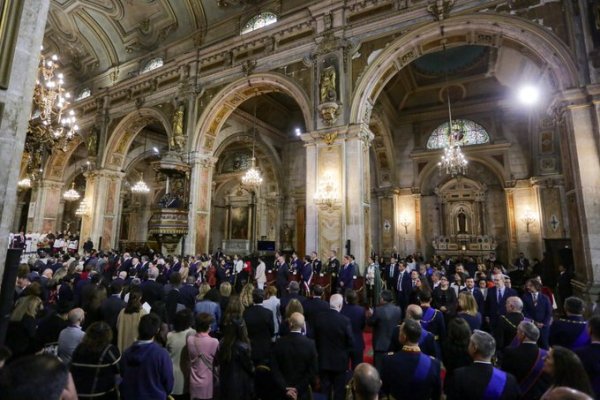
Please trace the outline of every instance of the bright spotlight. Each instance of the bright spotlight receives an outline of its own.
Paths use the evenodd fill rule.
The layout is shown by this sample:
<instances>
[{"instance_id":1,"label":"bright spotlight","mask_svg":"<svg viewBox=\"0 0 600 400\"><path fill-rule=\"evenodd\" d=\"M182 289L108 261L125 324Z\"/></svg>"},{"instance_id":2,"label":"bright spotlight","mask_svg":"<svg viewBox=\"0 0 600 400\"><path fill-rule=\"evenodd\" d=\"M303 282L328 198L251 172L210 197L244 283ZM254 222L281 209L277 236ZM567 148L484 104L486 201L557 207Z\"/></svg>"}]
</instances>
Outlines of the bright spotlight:
<instances>
[{"instance_id":1,"label":"bright spotlight","mask_svg":"<svg viewBox=\"0 0 600 400\"><path fill-rule=\"evenodd\" d=\"M159 153L159 149L157 147L153 147L153 151L157 154Z\"/></svg>"},{"instance_id":2,"label":"bright spotlight","mask_svg":"<svg viewBox=\"0 0 600 400\"><path fill-rule=\"evenodd\" d=\"M296 128L295 131L296 136L301 136L301 132L300 128Z\"/></svg>"},{"instance_id":3,"label":"bright spotlight","mask_svg":"<svg viewBox=\"0 0 600 400\"><path fill-rule=\"evenodd\" d=\"M519 90L518 97L520 102L525 105L532 105L537 103L539 99L539 91L537 87L530 85L525 85Z\"/></svg>"}]
</instances>

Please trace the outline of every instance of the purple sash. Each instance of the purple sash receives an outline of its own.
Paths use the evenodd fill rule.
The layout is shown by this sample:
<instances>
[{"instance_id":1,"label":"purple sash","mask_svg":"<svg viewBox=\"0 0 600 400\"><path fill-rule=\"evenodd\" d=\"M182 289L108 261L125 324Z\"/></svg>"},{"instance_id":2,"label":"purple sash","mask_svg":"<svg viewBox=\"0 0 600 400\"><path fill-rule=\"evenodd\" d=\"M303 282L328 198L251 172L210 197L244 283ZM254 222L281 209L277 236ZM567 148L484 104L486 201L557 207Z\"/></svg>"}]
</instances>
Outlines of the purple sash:
<instances>
[{"instance_id":1,"label":"purple sash","mask_svg":"<svg viewBox=\"0 0 600 400\"><path fill-rule=\"evenodd\" d=\"M486 388L483 396L483 400L495 400L500 399L505 387L507 379L507 374L504 372L496 368L493 368L493 372L490 380Z\"/></svg>"},{"instance_id":2,"label":"purple sash","mask_svg":"<svg viewBox=\"0 0 600 400\"><path fill-rule=\"evenodd\" d=\"M587 325L586 323L583 327L582 331L573 343L572 342L571 348L572 350L580 348L589 344L590 344L591 340L591 339L588 332Z\"/></svg>"},{"instance_id":3,"label":"purple sash","mask_svg":"<svg viewBox=\"0 0 600 400\"><path fill-rule=\"evenodd\" d=\"M423 316L421 320L421 325L423 329L427 329L428 325L432 322L436 310L432 307L428 307L423 314Z\"/></svg>"},{"instance_id":4,"label":"purple sash","mask_svg":"<svg viewBox=\"0 0 600 400\"><path fill-rule=\"evenodd\" d=\"M520 387L522 395L526 395L533 386L537 381L541 375L547 353L547 351L539 348L537 358L534 364L531 369L527 375L520 383Z\"/></svg>"},{"instance_id":5,"label":"purple sash","mask_svg":"<svg viewBox=\"0 0 600 400\"><path fill-rule=\"evenodd\" d=\"M420 357L416 368L414 374L414 379L419 382L423 382L426 380L431 365L431 361L430 357L420 352Z\"/></svg>"}]
</instances>

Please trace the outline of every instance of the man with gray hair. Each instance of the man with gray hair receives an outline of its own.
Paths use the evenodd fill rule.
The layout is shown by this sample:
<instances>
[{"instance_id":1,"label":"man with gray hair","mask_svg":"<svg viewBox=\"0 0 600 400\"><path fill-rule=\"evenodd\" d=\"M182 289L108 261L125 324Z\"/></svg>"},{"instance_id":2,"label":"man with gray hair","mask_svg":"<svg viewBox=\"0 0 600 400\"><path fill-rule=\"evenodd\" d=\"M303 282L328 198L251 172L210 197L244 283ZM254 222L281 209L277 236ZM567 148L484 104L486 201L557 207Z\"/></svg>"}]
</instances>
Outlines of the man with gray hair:
<instances>
[{"instance_id":1,"label":"man with gray hair","mask_svg":"<svg viewBox=\"0 0 600 400\"><path fill-rule=\"evenodd\" d=\"M354 400L377 400L382 383L378 371L371 365L367 363L361 363L355 368L354 373L349 385L349 388L352 394Z\"/></svg>"},{"instance_id":2,"label":"man with gray hair","mask_svg":"<svg viewBox=\"0 0 600 400\"><path fill-rule=\"evenodd\" d=\"M314 335L318 352L319 374L321 382L321 392L328 397L332 388L334 393L333 400L343 400L345 393L345 374L348 369L350 352L353 350L353 338L350 320L345 316L340 313L343 303L343 297L339 294L333 294L330 299L330 310L320 312L315 318L314 325Z\"/></svg>"},{"instance_id":3,"label":"man with gray hair","mask_svg":"<svg viewBox=\"0 0 600 400\"><path fill-rule=\"evenodd\" d=\"M518 326L516 338L519 343L516 347L509 347L505 350L502 363L502 369L507 372L513 374L518 381L523 399L538 399L544 394L551 384L551 378L543 372L544 361L547 351L538 347L537 342L540 336L540 330L533 322L524 320Z\"/></svg>"},{"instance_id":4,"label":"man with gray hair","mask_svg":"<svg viewBox=\"0 0 600 400\"><path fill-rule=\"evenodd\" d=\"M58 356L64 363L69 364L73 353L75 349L82 340L85 334L81 327L82 324L85 318L84 310L80 308L74 308L68 314L68 319L69 325L60 332L58 343Z\"/></svg>"},{"instance_id":5,"label":"man with gray hair","mask_svg":"<svg viewBox=\"0 0 600 400\"><path fill-rule=\"evenodd\" d=\"M162 285L156 281L159 275L159 270L150 261L147 276L148 274L148 279L142 283L142 303L147 302L152 308L156 302L160 301L164 301L165 297L164 289Z\"/></svg>"},{"instance_id":6,"label":"man with gray hair","mask_svg":"<svg viewBox=\"0 0 600 400\"><path fill-rule=\"evenodd\" d=\"M513 341L516 336L519 323L524 320L524 315L522 314L523 304L522 300L517 296L511 296L506 301L506 307L507 313L499 317L498 322L493 332L497 344L497 348L500 352Z\"/></svg>"},{"instance_id":7,"label":"man with gray hair","mask_svg":"<svg viewBox=\"0 0 600 400\"><path fill-rule=\"evenodd\" d=\"M473 360L473 364L466 367L458 368L455 372L453 379L453 383L449 385L452 389L448 394L448 400L477 400L481 399L494 400L508 400L520 398L520 392L515 377L492 366L491 360L496 350L496 344L494 338L489 334L480 330L475 330L471 336L468 348L469 354Z\"/></svg>"}]
</instances>

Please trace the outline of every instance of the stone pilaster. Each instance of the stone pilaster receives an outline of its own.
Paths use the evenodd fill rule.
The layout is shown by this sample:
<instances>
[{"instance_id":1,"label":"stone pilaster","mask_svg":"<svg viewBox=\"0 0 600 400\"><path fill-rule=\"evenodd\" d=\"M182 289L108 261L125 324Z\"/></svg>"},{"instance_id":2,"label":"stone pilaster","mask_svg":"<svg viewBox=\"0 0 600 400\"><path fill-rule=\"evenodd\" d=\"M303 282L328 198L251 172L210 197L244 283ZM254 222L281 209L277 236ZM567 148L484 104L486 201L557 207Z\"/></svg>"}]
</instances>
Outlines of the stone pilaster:
<instances>
[{"instance_id":1,"label":"stone pilaster","mask_svg":"<svg viewBox=\"0 0 600 400\"><path fill-rule=\"evenodd\" d=\"M87 179L85 196L88 206L88 214L83 216L82 221L81 238L80 242L83 243L89 236L97 249L109 249L117 247L118 237L118 226L117 219L120 218L120 211L121 203L120 198L121 186L124 174L118 171L104 169L90 172L85 175Z\"/></svg>"},{"instance_id":2,"label":"stone pilaster","mask_svg":"<svg viewBox=\"0 0 600 400\"><path fill-rule=\"evenodd\" d=\"M192 165L190 187L195 188L190 194L189 232L185 240L185 248L187 253L192 254L200 254L209 251L211 204L212 184L214 168L217 162L217 158L207 155L196 154L191 161Z\"/></svg>"},{"instance_id":3,"label":"stone pilaster","mask_svg":"<svg viewBox=\"0 0 600 400\"><path fill-rule=\"evenodd\" d=\"M61 199L64 183L46 179L38 183L33 190L29 215L33 216L28 222L28 230L35 232L46 232L50 231L54 232L61 227L58 226L59 210L62 211L63 204L61 203Z\"/></svg>"}]
</instances>

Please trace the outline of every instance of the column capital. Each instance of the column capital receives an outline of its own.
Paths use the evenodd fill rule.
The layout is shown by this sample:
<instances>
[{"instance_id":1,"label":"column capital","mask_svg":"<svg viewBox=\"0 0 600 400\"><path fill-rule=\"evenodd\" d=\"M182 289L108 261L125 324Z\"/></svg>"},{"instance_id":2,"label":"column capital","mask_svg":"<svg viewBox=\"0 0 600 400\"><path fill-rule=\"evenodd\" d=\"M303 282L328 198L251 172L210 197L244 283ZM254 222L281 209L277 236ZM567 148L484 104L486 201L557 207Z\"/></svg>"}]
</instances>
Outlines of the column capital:
<instances>
[{"instance_id":1,"label":"column capital","mask_svg":"<svg viewBox=\"0 0 600 400\"><path fill-rule=\"evenodd\" d=\"M218 157L215 157L210 154L203 154L193 152L195 153L190 153L189 161L192 166L199 166L203 168L211 168L215 166L218 160Z\"/></svg>"},{"instance_id":2,"label":"column capital","mask_svg":"<svg viewBox=\"0 0 600 400\"><path fill-rule=\"evenodd\" d=\"M121 179L125 177L125 173L120 171L109 169L97 169L99 170L94 170L84 173L84 176L88 179L108 178L109 179Z\"/></svg>"},{"instance_id":3,"label":"column capital","mask_svg":"<svg viewBox=\"0 0 600 400\"><path fill-rule=\"evenodd\" d=\"M38 187L42 189L62 189L65 185L65 183L60 181L49 179L43 179L37 183Z\"/></svg>"}]
</instances>

